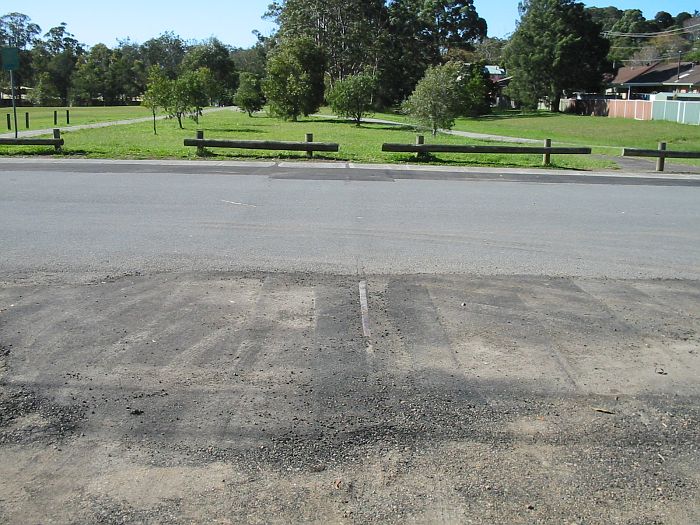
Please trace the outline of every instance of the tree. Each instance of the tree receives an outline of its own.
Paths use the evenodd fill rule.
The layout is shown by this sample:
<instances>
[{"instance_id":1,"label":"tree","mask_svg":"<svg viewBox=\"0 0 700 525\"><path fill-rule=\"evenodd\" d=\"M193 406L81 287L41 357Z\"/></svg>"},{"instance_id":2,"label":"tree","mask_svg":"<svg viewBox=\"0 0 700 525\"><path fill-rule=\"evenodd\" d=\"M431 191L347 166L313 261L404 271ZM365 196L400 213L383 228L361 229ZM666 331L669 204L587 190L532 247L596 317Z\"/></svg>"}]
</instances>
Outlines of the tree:
<instances>
[{"instance_id":1,"label":"tree","mask_svg":"<svg viewBox=\"0 0 700 525\"><path fill-rule=\"evenodd\" d=\"M460 105L460 116L476 116L486 114L490 112L491 93L493 85L486 70L483 61L469 64L462 64L460 73L457 79L460 91L461 98Z\"/></svg>"},{"instance_id":2,"label":"tree","mask_svg":"<svg viewBox=\"0 0 700 525\"><path fill-rule=\"evenodd\" d=\"M88 53L79 58L72 76L73 99L77 102L81 102L90 105L95 100L100 98L103 105L113 105L116 97L116 88L109 77L113 59L113 51L103 44L97 44L91 48Z\"/></svg>"},{"instance_id":3,"label":"tree","mask_svg":"<svg viewBox=\"0 0 700 525\"><path fill-rule=\"evenodd\" d=\"M148 82L147 88L143 96L142 105L151 109L153 117L153 124L154 134L157 134L156 119L158 108L167 108L169 99L172 91L172 82L166 76L162 69L154 65L149 71Z\"/></svg>"},{"instance_id":4,"label":"tree","mask_svg":"<svg viewBox=\"0 0 700 525\"><path fill-rule=\"evenodd\" d=\"M311 40L307 38L298 38L283 42L277 47L269 58L267 66L267 77L263 84L264 92L269 104L271 114L278 117L296 121L300 115L307 116L318 109L323 101L324 87L325 58L321 49Z\"/></svg>"},{"instance_id":5,"label":"tree","mask_svg":"<svg viewBox=\"0 0 700 525\"><path fill-rule=\"evenodd\" d=\"M377 81L375 76L369 72L365 72L360 74L349 76L344 79L337 82L328 92L326 98L334 112L339 116L350 118L355 121L356 125L360 126L362 118L369 113L377 87Z\"/></svg>"},{"instance_id":6,"label":"tree","mask_svg":"<svg viewBox=\"0 0 700 525\"><path fill-rule=\"evenodd\" d=\"M368 67L376 69L380 60L385 39L386 12L384 0L284 0L270 4L266 16L273 19L280 26L279 34L282 39L309 38L323 50L327 60L327 71L331 85L347 76L359 73Z\"/></svg>"},{"instance_id":7,"label":"tree","mask_svg":"<svg viewBox=\"0 0 700 525\"><path fill-rule=\"evenodd\" d=\"M145 66L149 68L154 65L162 67L168 78L175 79L178 75L188 47L185 41L179 36L172 32L165 32L156 38L150 39L141 46L141 52Z\"/></svg>"},{"instance_id":8,"label":"tree","mask_svg":"<svg viewBox=\"0 0 700 525\"><path fill-rule=\"evenodd\" d=\"M0 46L10 46L25 49L33 43L35 39L41 32L41 28L36 24L31 22L31 18L24 14L16 12L13 12L0 17Z\"/></svg>"},{"instance_id":9,"label":"tree","mask_svg":"<svg viewBox=\"0 0 700 525\"><path fill-rule=\"evenodd\" d=\"M474 43L482 40L487 35L487 22L479 16L473 4L473 0L425 0L423 15L431 22L434 41L444 56L452 49L471 50Z\"/></svg>"},{"instance_id":10,"label":"tree","mask_svg":"<svg viewBox=\"0 0 700 525\"><path fill-rule=\"evenodd\" d=\"M233 101L235 105L247 112L250 118L254 112L260 111L264 106L265 100L260 80L257 76L251 73L243 72L240 76L240 84Z\"/></svg>"},{"instance_id":11,"label":"tree","mask_svg":"<svg viewBox=\"0 0 700 525\"><path fill-rule=\"evenodd\" d=\"M231 55L231 49L213 37L191 47L187 51L181 65L181 69L194 71L206 67L211 73L213 79L212 90L212 97L217 103L230 104L237 87L238 79L235 63Z\"/></svg>"},{"instance_id":12,"label":"tree","mask_svg":"<svg viewBox=\"0 0 700 525\"><path fill-rule=\"evenodd\" d=\"M403 106L403 110L418 123L430 129L435 136L439 129L449 129L454 125L454 121L462 111L463 96L458 79L461 72L460 65L455 62L450 62L441 66L430 67L423 78L417 85L414 91Z\"/></svg>"},{"instance_id":13,"label":"tree","mask_svg":"<svg viewBox=\"0 0 700 525\"><path fill-rule=\"evenodd\" d=\"M0 47L9 46L20 48L20 68L14 74L16 85L31 85L37 81L35 77L36 72L32 65L31 53L28 48L33 45L37 37L41 32L41 28L36 24L31 22L31 19L27 15L17 12L13 12L0 17ZM2 71L0 75L3 84L10 85L9 73Z\"/></svg>"},{"instance_id":14,"label":"tree","mask_svg":"<svg viewBox=\"0 0 700 525\"><path fill-rule=\"evenodd\" d=\"M70 90L72 86L72 76L81 56L85 53L84 46L68 31L66 23L61 23L48 31L42 40L37 40L32 51L32 61L35 72L48 72L52 83L59 95L63 104L68 102Z\"/></svg>"},{"instance_id":15,"label":"tree","mask_svg":"<svg viewBox=\"0 0 700 525\"><path fill-rule=\"evenodd\" d=\"M44 72L38 74L38 77L34 87L27 97L32 104L36 106L53 106L60 102L60 99L56 90L51 81L49 74Z\"/></svg>"},{"instance_id":16,"label":"tree","mask_svg":"<svg viewBox=\"0 0 700 525\"><path fill-rule=\"evenodd\" d=\"M195 71L186 71L182 75L172 82L171 87L168 93L169 97L166 103L166 110L171 115L177 118L180 129L184 129L181 118L187 114L198 124L203 108L209 104L213 82L213 77L208 68L200 68Z\"/></svg>"},{"instance_id":17,"label":"tree","mask_svg":"<svg viewBox=\"0 0 700 525\"><path fill-rule=\"evenodd\" d=\"M506 65L513 78L509 87L511 96L526 106L536 108L539 101L545 101L552 111L558 111L563 92L588 91L599 90L603 81L603 75L607 68L606 56L609 50L609 42L600 35L601 27L594 23L582 4L569 0L524 0L519 6L521 18L516 30L505 50Z\"/></svg>"},{"instance_id":18,"label":"tree","mask_svg":"<svg viewBox=\"0 0 700 525\"><path fill-rule=\"evenodd\" d=\"M402 102L411 94L429 66L441 63L440 51L436 46L432 34L430 21L423 16L423 0L395 0L388 5L388 38L378 72L379 80L378 100L381 105L387 106Z\"/></svg>"}]
</instances>

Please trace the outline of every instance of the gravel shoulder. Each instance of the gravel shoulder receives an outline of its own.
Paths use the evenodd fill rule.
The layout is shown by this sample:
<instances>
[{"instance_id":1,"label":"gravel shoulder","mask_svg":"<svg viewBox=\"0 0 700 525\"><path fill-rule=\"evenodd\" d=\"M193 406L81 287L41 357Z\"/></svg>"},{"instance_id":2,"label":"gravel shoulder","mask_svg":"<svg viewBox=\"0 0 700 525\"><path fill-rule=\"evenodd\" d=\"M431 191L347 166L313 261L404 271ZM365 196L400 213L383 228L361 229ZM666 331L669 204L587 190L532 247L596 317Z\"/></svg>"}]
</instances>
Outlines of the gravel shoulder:
<instances>
[{"instance_id":1,"label":"gravel shoulder","mask_svg":"<svg viewBox=\"0 0 700 525\"><path fill-rule=\"evenodd\" d=\"M0 294L0 523L283 523L296 522L379 523L697 523L700 519L699 402L700 282L692 280L641 280L459 275L334 275L246 272L173 272L108 276L88 282L4 282ZM368 282L371 337L363 336L358 293L359 280Z\"/></svg>"}]
</instances>

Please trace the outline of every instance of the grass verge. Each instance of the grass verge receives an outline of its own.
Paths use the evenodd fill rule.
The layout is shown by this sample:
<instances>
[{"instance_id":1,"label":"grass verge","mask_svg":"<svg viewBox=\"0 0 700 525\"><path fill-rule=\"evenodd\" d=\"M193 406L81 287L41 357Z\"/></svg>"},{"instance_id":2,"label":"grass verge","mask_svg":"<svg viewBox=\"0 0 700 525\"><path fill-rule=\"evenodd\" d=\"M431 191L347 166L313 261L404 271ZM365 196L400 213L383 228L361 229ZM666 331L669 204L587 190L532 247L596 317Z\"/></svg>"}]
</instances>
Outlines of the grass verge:
<instances>
[{"instance_id":1,"label":"grass verge","mask_svg":"<svg viewBox=\"0 0 700 525\"><path fill-rule=\"evenodd\" d=\"M412 127L383 124L363 124L360 128L348 122L322 117L303 119L298 122L286 122L260 114L251 117L235 111L223 111L204 115L201 119L199 129L203 129L207 138L223 138L303 141L306 133L313 133L316 141L340 143L340 153L316 154L316 159L373 163L417 163L415 155L385 153L381 152L381 144L385 142L414 143L416 133ZM167 159L197 159L195 148L183 146L183 140L194 136L198 126L191 120L184 121L186 129L180 130L174 120L158 122L158 135L154 135L151 122L69 132L65 134L64 156L96 158L140 159L156 158ZM462 165L508 167L540 167L541 155L493 155L439 154L426 163L442 165ZM208 151L207 157L220 160L231 159L306 159L305 153L244 150L213 148ZM583 170L614 168L614 163L586 156L554 156L552 167ZM3 147L0 151L4 155L52 154L52 148L18 147ZM495 144L447 135L435 137L426 136L426 141L450 144Z\"/></svg>"}]
</instances>

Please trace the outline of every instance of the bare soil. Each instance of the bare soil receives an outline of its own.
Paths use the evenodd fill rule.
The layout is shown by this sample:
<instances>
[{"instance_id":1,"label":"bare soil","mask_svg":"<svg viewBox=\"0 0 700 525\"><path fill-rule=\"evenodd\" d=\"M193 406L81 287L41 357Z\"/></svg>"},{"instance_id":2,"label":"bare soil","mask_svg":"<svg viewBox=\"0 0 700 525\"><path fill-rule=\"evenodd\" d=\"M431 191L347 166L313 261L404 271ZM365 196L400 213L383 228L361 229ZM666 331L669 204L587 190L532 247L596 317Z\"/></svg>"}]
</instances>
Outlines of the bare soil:
<instances>
[{"instance_id":1,"label":"bare soil","mask_svg":"<svg viewBox=\"0 0 700 525\"><path fill-rule=\"evenodd\" d=\"M651 524L700 522L700 403L700 282L684 280L616 280L531 277L425 276L348 276L257 273L164 274L109 276L90 282L56 278L3 283L0 293L0 523L482 523L592 523ZM362 336L358 281L368 282L371 337Z\"/></svg>"}]
</instances>

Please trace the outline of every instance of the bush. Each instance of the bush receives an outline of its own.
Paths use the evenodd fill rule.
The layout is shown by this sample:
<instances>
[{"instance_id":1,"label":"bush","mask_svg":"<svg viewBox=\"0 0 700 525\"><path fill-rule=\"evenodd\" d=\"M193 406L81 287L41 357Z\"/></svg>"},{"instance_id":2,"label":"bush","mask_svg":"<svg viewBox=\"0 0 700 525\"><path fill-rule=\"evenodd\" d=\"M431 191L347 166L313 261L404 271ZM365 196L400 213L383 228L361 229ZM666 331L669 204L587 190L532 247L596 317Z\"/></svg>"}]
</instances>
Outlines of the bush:
<instances>
[{"instance_id":1,"label":"bush","mask_svg":"<svg viewBox=\"0 0 700 525\"><path fill-rule=\"evenodd\" d=\"M326 98L332 109L338 116L350 118L359 126L363 117L371 112L372 101L377 88L377 81L374 75L367 73L363 73L350 76L336 83L328 92Z\"/></svg>"}]
</instances>

